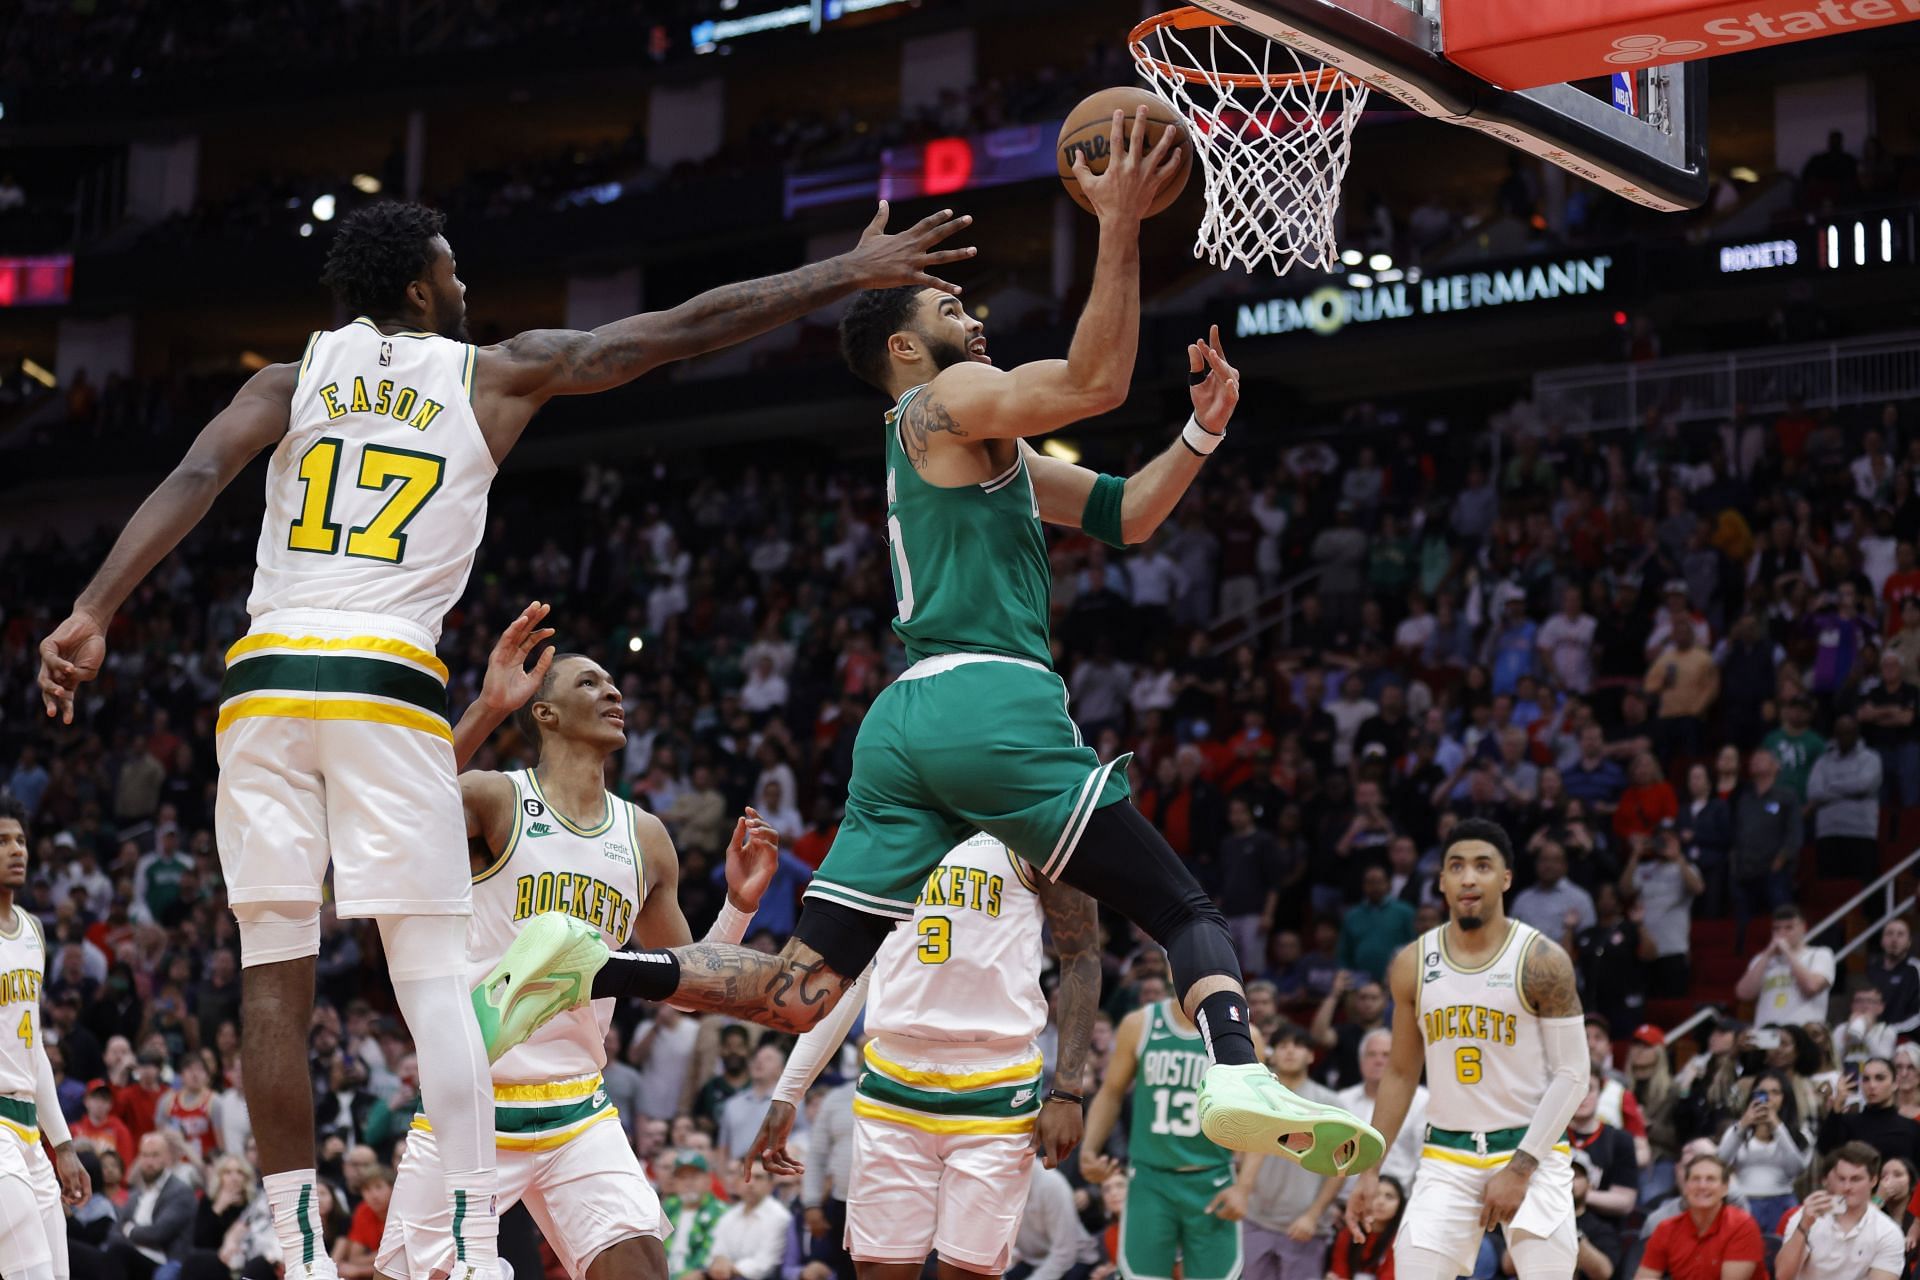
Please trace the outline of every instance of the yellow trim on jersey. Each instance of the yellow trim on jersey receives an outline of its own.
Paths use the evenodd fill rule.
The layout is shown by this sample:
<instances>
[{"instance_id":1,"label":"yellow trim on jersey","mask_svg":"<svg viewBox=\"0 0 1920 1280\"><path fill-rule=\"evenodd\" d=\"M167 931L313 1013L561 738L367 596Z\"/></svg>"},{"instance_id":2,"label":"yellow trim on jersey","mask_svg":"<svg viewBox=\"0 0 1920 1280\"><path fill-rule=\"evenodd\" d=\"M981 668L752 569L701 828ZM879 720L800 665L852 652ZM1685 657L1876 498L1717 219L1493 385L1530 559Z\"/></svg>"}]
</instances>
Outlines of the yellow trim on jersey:
<instances>
[{"instance_id":1,"label":"yellow trim on jersey","mask_svg":"<svg viewBox=\"0 0 1920 1280\"><path fill-rule=\"evenodd\" d=\"M619 1118L618 1108L608 1107L576 1125L567 1128L530 1135L517 1135L496 1133L495 1145L497 1150L516 1151L547 1151L561 1147L595 1125ZM416 1114L410 1125L414 1131L431 1132L431 1126L425 1114Z\"/></svg>"},{"instance_id":2,"label":"yellow trim on jersey","mask_svg":"<svg viewBox=\"0 0 1920 1280\"><path fill-rule=\"evenodd\" d=\"M1443 924L1440 928L1439 950L1446 965L1459 974L1475 974L1484 972L1499 962L1517 938L1527 931L1527 927L1517 920L1508 918L1508 935L1499 950L1484 963L1473 967L1462 966L1452 959L1448 945L1447 927Z\"/></svg>"},{"instance_id":3,"label":"yellow trim on jersey","mask_svg":"<svg viewBox=\"0 0 1920 1280\"><path fill-rule=\"evenodd\" d=\"M525 774L535 795L543 804L547 812L557 819L567 830L576 835L591 838L602 836L613 826L614 807L612 794L603 790L603 817L598 826L592 829L585 829L572 822L545 796L534 768L528 768Z\"/></svg>"},{"instance_id":4,"label":"yellow trim on jersey","mask_svg":"<svg viewBox=\"0 0 1920 1280\"><path fill-rule=\"evenodd\" d=\"M1421 1159L1432 1159L1476 1169L1495 1169L1505 1166L1512 1158L1515 1153L1511 1151L1481 1155L1430 1145L1424 1145L1421 1152ZM1563 1142L1553 1145L1551 1151L1570 1155L1571 1145Z\"/></svg>"},{"instance_id":5,"label":"yellow trim on jersey","mask_svg":"<svg viewBox=\"0 0 1920 1280\"><path fill-rule=\"evenodd\" d=\"M37 1127L24 1126L4 1118L0 1118L0 1129L11 1132L30 1145L37 1145L40 1141L41 1136L40 1131Z\"/></svg>"},{"instance_id":6,"label":"yellow trim on jersey","mask_svg":"<svg viewBox=\"0 0 1920 1280\"><path fill-rule=\"evenodd\" d=\"M629 834L629 844L634 860L637 891L636 904L636 916L639 908L643 908L646 900L646 880L644 851L637 835L638 819L638 807L631 800L623 801L627 814L627 822Z\"/></svg>"},{"instance_id":7,"label":"yellow trim on jersey","mask_svg":"<svg viewBox=\"0 0 1920 1280\"><path fill-rule=\"evenodd\" d=\"M14 914L14 927L13 932L7 932L4 928L0 928L0 940L12 941L20 939L24 934L26 927L26 918L28 913L16 904L13 908Z\"/></svg>"},{"instance_id":8,"label":"yellow trim on jersey","mask_svg":"<svg viewBox=\"0 0 1920 1280\"><path fill-rule=\"evenodd\" d=\"M495 876L508 862L518 845L523 829L524 814L522 809L520 788L511 771L504 775L514 789L514 807L510 838L504 849L492 863L472 878L471 883L477 885Z\"/></svg>"},{"instance_id":9,"label":"yellow trim on jersey","mask_svg":"<svg viewBox=\"0 0 1920 1280\"><path fill-rule=\"evenodd\" d=\"M226 662L230 665L237 659L262 649L282 649L342 651L355 651L396 656L428 668L444 683L449 679L448 668L435 654L402 640L372 635L328 638L267 633L245 635L226 652Z\"/></svg>"},{"instance_id":10,"label":"yellow trim on jersey","mask_svg":"<svg viewBox=\"0 0 1920 1280\"><path fill-rule=\"evenodd\" d=\"M857 1094L852 1103L853 1113L859 1117L893 1123L936 1134L1004 1135L1031 1132L1037 1122L1038 1111L1012 1119L988 1119L941 1117L879 1104Z\"/></svg>"},{"instance_id":11,"label":"yellow trim on jersey","mask_svg":"<svg viewBox=\"0 0 1920 1280\"><path fill-rule=\"evenodd\" d=\"M1005 848L1007 857L1017 877L1023 885L1033 892L1039 892L1039 886L1034 876L1033 870L1017 855L1009 848Z\"/></svg>"},{"instance_id":12,"label":"yellow trim on jersey","mask_svg":"<svg viewBox=\"0 0 1920 1280\"><path fill-rule=\"evenodd\" d=\"M910 1068L884 1058L876 1049L875 1042L870 1040L864 1048L863 1054L865 1062L878 1073L899 1083L917 1087L961 1091L1034 1080L1041 1076L1044 1069L1044 1059L1038 1055L1027 1061L989 1070L945 1072Z\"/></svg>"},{"instance_id":13,"label":"yellow trim on jersey","mask_svg":"<svg viewBox=\"0 0 1920 1280\"><path fill-rule=\"evenodd\" d=\"M1529 940L1518 960L1514 986L1515 995L1523 1010L1538 1018L1539 1012L1528 996L1525 985L1525 970L1532 950L1546 935L1537 933Z\"/></svg>"},{"instance_id":14,"label":"yellow trim on jersey","mask_svg":"<svg viewBox=\"0 0 1920 1280\"><path fill-rule=\"evenodd\" d=\"M296 388L303 382L304 378L310 367L314 351L321 336L321 331L312 331L299 366L296 378Z\"/></svg>"},{"instance_id":15,"label":"yellow trim on jersey","mask_svg":"<svg viewBox=\"0 0 1920 1280\"><path fill-rule=\"evenodd\" d=\"M462 371L462 383L470 403L474 393L474 385L477 362L477 347L468 343Z\"/></svg>"},{"instance_id":16,"label":"yellow trim on jersey","mask_svg":"<svg viewBox=\"0 0 1920 1280\"><path fill-rule=\"evenodd\" d=\"M444 719L410 706L351 699L317 699L313 697L252 696L233 700L223 707L216 722L216 735L223 733L238 719L264 717L391 724L438 736L451 744L454 735Z\"/></svg>"},{"instance_id":17,"label":"yellow trim on jersey","mask_svg":"<svg viewBox=\"0 0 1920 1280\"><path fill-rule=\"evenodd\" d=\"M497 1084L493 1086L493 1095L496 1101L510 1103L573 1101L589 1097L603 1087L603 1077L597 1076L549 1083L514 1084Z\"/></svg>"}]
</instances>

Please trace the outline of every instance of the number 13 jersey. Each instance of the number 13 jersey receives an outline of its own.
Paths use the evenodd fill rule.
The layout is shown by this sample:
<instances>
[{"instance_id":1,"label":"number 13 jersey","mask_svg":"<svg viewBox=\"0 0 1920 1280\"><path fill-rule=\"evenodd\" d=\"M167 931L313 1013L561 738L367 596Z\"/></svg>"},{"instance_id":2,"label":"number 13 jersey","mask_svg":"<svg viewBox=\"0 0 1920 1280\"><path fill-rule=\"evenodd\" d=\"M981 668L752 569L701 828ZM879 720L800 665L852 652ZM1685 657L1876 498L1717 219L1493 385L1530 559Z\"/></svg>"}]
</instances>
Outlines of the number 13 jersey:
<instances>
[{"instance_id":1,"label":"number 13 jersey","mask_svg":"<svg viewBox=\"0 0 1920 1280\"><path fill-rule=\"evenodd\" d=\"M477 348L430 333L384 333L364 316L340 329L313 334L300 364L286 435L272 454L266 485L266 505L248 611L255 618L284 609L315 609L381 615L407 620L438 638L444 616L463 591L486 524L487 493L497 470L472 408Z\"/></svg>"},{"instance_id":2,"label":"number 13 jersey","mask_svg":"<svg viewBox=\"0 0 1920 1280\"><path fill-rule=\"evenodd\" d=\"M1517 920L1509 920L1507 941L1491 960L1473 969L1458 965L1448 953L1445 925L1419 938L1418 1016L1425 1045L1425 1062L1429 1099L1426 1120L1436 1128L1453 1131L1486 1132L1529 1126L1542 1101L1550 1077L1537 1014L1526 1002L1522 986L1525 959L1540 933Z\"/></svg>"}]
</instances>

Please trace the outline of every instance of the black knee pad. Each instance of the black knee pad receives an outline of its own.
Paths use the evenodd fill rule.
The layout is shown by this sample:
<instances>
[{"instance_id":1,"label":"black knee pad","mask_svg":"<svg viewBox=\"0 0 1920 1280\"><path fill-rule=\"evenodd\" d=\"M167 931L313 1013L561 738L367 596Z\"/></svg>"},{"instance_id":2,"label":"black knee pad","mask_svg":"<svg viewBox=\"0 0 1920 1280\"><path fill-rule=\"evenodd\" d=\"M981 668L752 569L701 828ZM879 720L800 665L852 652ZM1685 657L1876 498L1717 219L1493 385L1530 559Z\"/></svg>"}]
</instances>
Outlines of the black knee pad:
<instances>
[{"instance_id":1,"label":"black knee pad","mask_svg":"<svg viewBox=\"0 0 1920 1280\"><path fill-rule=\"evenodd\" d=\"M856 910L841 903L807 897L791 937L815 951L834 972L851 982L863 972L898 921Z\"/></svg>"},{"instance_id":2,"label":"black knee pad","mask_svg":"<svg viewBox=\"0 0 1920 1280\"><path fill-rule=\"evenodd\" d=\"M1215 974L1241 975L1224 917L1164 838L1132 805L1121 801L1096 809L1060 879L1124 915L1166 948L1180 994L1201 978Z\"/></svg>"}]
</instances>

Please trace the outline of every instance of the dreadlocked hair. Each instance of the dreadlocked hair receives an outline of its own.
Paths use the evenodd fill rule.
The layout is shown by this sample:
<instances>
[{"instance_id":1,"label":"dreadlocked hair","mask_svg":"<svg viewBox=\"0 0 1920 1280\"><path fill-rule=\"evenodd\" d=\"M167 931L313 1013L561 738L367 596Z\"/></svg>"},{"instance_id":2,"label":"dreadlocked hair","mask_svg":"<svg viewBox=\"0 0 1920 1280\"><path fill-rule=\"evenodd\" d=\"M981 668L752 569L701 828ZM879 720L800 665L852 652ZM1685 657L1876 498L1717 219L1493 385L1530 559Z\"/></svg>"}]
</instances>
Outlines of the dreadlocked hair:
<instances>
[{"instance_id":1,"label":"dreadlocked hair","mask_svg":"<svg viewBox=\"0 0 1920 1280\"><path fill-rule=\"evenodd\" d=\"M430 239L443 233L444 214L420 204L397 201L380 201L352 213L342 220L332 240L321 279L347 309L363 315L394 315L404 310L404 289L424 275L432 255Z\"/></svg>"}]
</instances>

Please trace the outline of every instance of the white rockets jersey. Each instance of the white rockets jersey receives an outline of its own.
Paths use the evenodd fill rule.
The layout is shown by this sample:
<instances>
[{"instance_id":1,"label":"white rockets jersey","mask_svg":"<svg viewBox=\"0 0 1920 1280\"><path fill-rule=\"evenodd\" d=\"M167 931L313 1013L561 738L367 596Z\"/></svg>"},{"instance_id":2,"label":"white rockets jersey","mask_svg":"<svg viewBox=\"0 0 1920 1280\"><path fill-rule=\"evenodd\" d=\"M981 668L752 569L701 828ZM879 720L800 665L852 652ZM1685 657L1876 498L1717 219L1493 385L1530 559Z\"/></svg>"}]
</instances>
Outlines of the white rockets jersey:
<instances>
[{"instance_id":1,"label":"white rockets jersey","mask_svg":"<svg viewBox=\"0 0 1920 1280\"><path fill-rule=\"evenodd\" d=\"M865 1018L867 1032L951 1043L1032 1042L1047 1024L1047 1005L1040 984L1045 913L1031 878L1035 873L995 838L982 832L953 848L930 875L918 897L910 926L893 930L877 954L870 978Z\"/></svg>"},{"instance_id":2,"label":"white rockets jersey","mask_svg":"<svg viewBox=\"0 0 1920 1280\"><path fill-rule=\"evenodd\" d=\"M36 1095L38 1082L37 1055L43 1051L40 1040L40 995L45 965L45 945L38 920L16 904L13 932L0 931L0 1094L30 1099Z\"/></svg>"},{"instance_id":3,"label":"white rockets jersey","mask_svg":"<svg viewBox=\"0 0 1920 1280\"><path fill-rule=\"evenodd\" d=\"M1420 965L1417 1007L1424 1041L1429 1100L1426 1117L1430 1125L1445 1130L1484 1132L1529 1126L1543 1099L1550 1077L1538 1015L1523 1000L1521 979L1525 958L1539 933L1528 925L1509 919L1507 941L1498 954L1483 966L1467 970L1450 961L1443 925L1418 939Z\"/></svg>"},{"instance_id":4,"label":"white rockets jersey","mask_svg":"<svg viewBox=\"0 0 1920 1280\"><path fill-rule=\"evenodd\" d=\"M300 367L287 434L271 456L254 586L247 608L255 618L277 610L304 608L384 615L409 621L437 638L445 615L462 593L486 524L488 491L497 469L480 431L471 403L477 348L428 333L385 334L363 316L341 329L313 334Z\"/></svg>"},{"instance_id":5,"label":"white rockets jersey","mask_svg":"<svg viewBox=\"0 0 1920 1280\"><path fill-rule=\"evenodd\" d=\"M593 828L576 827L549 805L531 769L505 774L516 789L517 819L507 847L473 882L473 910L468 929L468 960L476 983L499 961L527 919L542 912L563 911L594 924L610 949L625 946L647 892L633 805L606 792L604 816ZM616 1002L609 997L563 1013L538 1030L530 1040L508 1051L491 1069L495 1084L542 1083L599 1073L605 1066L605 1038Z\"/></svg>"}]
</instances>

